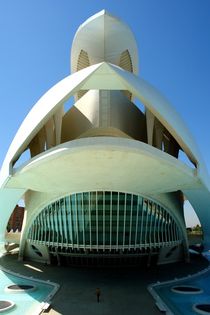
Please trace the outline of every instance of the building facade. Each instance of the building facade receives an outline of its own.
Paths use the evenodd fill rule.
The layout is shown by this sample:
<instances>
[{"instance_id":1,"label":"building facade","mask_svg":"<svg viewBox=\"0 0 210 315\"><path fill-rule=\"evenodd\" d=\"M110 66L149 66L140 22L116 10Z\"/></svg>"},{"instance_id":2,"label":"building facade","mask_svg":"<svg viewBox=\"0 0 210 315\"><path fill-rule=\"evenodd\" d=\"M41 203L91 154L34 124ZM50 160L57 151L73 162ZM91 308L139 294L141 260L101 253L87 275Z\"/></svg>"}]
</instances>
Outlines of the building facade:
<instances>
[{"instance_id":1,"label":"building facade","mask_svg":"<svg viewBox=\"0 0 210 315\"><path fill-rule=\"evenodd\" d=\"M197 146L178 114L164 97L146 81L138 77L138 53L136 41L129 27L117 18L105 11L101 11L90 18L80 26L74 37L71 52L71 75L65 78L49 90L37 103L25 119L17 133L9 149L0 174L1 185L0 200L1 211L5 213L0 227L2 244L4 240L8 218L18 200L23 197L25 204L25 210L20 242L19 256L49 263L56 262L86 263L93 260L105 263L115 261L154 263L160 264L188 259L188 245L183 210L184 198L188 198L196 210L202 224L206 244L209 240L208 224L205 219L209 216L207 209L210 200L209 187L209 178ZM180 158L182 152L190 162L186 165ZM21 157L28 151L28 159L21 163ZM74 96L74 105L68 106L68 100Z\"/></svg>"}]
</instances>

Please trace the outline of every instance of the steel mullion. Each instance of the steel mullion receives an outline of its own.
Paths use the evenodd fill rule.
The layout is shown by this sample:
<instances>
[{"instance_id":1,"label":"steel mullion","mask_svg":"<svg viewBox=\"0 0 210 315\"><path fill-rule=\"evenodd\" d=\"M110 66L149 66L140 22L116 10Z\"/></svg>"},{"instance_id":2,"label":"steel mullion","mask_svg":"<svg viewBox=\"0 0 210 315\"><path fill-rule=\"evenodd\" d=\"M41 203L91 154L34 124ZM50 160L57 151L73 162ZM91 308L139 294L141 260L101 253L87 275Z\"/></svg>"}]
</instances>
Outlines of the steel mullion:
<instances>
[{"instance_id":1,"label":"steel mullion","mask_svg":"<svg viewBox=\"0 0 210 315\"><path fill-rule=\"evenodd\" d=\"M173 242L174 240L174 228L173 224L174 220L172 216L171 221L171 236Z\"/></svg>"},{"instance_id":2,"label":"steel mullion","mask_svg":"<svg viewBox=\"0 0 210 315\"><path fill-rule=\"evenodd\" d=\"M77 204L77 194L75 194L75 206L76 220L76 234L77 242L77 246L79 246L79 242L78 227L78 219Z\"/></svg>"},{"instance_id":3,"label":"steel mullion","mask_svg":"<svg viewBox=\"0 0 210 315\"><path fill-rule=\"evenodd\" d=\"M95 198L96 202L96 247L98 252L98 193L96 190L95 195L96 200Z\"/></svg>"},{"instance_id":4,"label":"steel mullion","mask_svg":"<svg viewBox=\"0 0 210 315\"><path fill-rule=\"evenodd\" d=\"M172 217L170 214L169 221L169 238L170 236L169 240L171 244L173 242L172 227Z\"/></svg>"},{"instance_id":5,"label":"steel mullion","mask_svg":"<svg viewBox=\"0 0 210 315\"><path fill-rule=\"evenodd\" d=\"M166 244L168 241L167 228L167 212L165 209L165 230L164 228L165 232L165 234Z\"/></svg>"},{"instance_id":6,"label":"steel mullion","mask_svg":"<svg viewBox=\"0 0 210 315\"><path fill-rule=\"evenodd\" d=\"M161 232L162 238L161 243L164 243L163 231L164 225L163 227L164 222L164 218L163 215L164 217L163 209L161 206L161 220L162 218L161 225Z\"/></svg>"},{"instance_id":7,"label":"steel mullion","mask_svg":"<svg viewBox=\"0 0 210 315\"><path fill-rule=\"evenodd\" d=\"M141 217L141 223L140 238L140 249L142 246L142 240L143 228L144 214L144 198L142 198L142 203L141 212L142 210Z\"/></svg>"},{"instance_id":8,"label":"steel mullion","mask_svg":"<svg viewBox=\"0 0 210 315\"><path fill-rule=\"evenodd\" d=\"M38 234L38 241L41 241L42 240L43 232L43 223L41 219L41 211L38 215L39 224L38 227L39 225Z\"/></svg>"},{"instance_id":9,"label":"steel mullion","mask_svg":"<svg viewBox=\"0 0 210 315\"><path fill-rule=\"evenodd\" d=\"M85 244L86 246L85 233L85 224L84 209L84 197L82 192L82 214L83 228L83 240L84 248L86 247Z\"/></svg>"},{"instance_id":10,"label":"steel mullion","mask_svg":"<svg viewBox=\"0 0 210 315\"><path fill-rule=\"evenodd\" d=\"M147 247L146 243L147 245L147 238L148 224L149 209L149 201L147 198L147 208L146 206L147 212L146 210L147 213L146 220L145 235L145 249Z\"/></svg>"},{"instance_id":11,"label":"steel mullion","mask_svg":"<svg viewBox=\"0 0 210 315\"><path fill-rule=\"evenodd\" d=\"M61 226L62 230L62 246L66 245L65 244L65 239L66 235L65 230L65 199L64 196L61 200L60 198L60 204L61 202L60 206L61 222L62 228Z\"/></svg>"},{"instance_id":12,"label":"steel mullion","mask_svg":"<svg viewBox=\"0 0 210 315\"><path fill-rule=\"evenodd\" d=\"M168 242L170 242L170 224L169 223L170 219L170 215L168 211L167 225L167 227L168 233L167 231L168 237Z\"/></svg>"},{"instance_id":13,"label":"steel mullion","mask_svg":"<svg viewBox=\"0 0 210 315\"><path fill-rule=\"evenodd\" d=\"M125 193L124 199L125 197L124 204L124 220L123 235L123 249L124 251L125 241L125 234L126 220L126 207L127 197L127 193Z\"/></svg>"},{"instance_id":14,"label":"steel mullion","mask_svg":"<svg viewBox=\"0 0 210 315\"><path fill-rule=\"evenodd\" d=\"M105 213L105 193L103 190L103 249L105 252L105 218L106 220Z\"/></svg>"},{"instance_id":15,"label":"steel mullion","mask_svg":"<svg viewBox=\"0 0 210 315\"><path fill-rule=\"evenodd\" d=\"M116 243L116 247L118 251L119 236L119 191L118 193L117 208L117 232Z\"/></svg>"},{"instance_id":16,"label":"steel mullion","mask_svg":"<svg viewBox=\"0 0 210 315\"><path fill-rule=\"evenodd\" d=\"M160 248L160 239L161 227L160 229L161 223L161 208L158 204L158 245Z\"/></svg>"},{"instance_id":17,"label":"steel mullion","mask_svg":"<svg viewBox=\"0 0 210 315\"><path fill-rule=\"evenodd\" d=\"M28 240L31 240L32 230L33 225L31 225L31 226L28 233Z\"/></svg>"},{"instance_id":18,"label":"steel mullion","mask_svg":"<svg viewBox=\"0 0 210 315\"><path fill-rule=\"evenodd\" d=\"M38 233L38 240L37 238L38 242L41 238L42 225L41 227L42 224L40 218L40 212L37 217L38 221L38 231L37 229Z\"/></svg>"},{"instance_id":19,"label":"steel mullion","mask_svg":"<svg viewBox=\"0 0 210 315\"><path fill-rule=\"evenodd\" d=\"M55 234L54 219L54 215L53 211L52 204L50 205L51 213L51 217L50 217L52 229L52 241L54 245L55 242Z\"/></svg>"},{"instance_id":20,"label":"steel mullion","mask_svg":"<svg viewBox=\"0 0 210 315\"><path fill-rule=\"evenodd\" d=\"M135 247L134 247L136 250L137 240L138 227L139 215L139 196L137 196L137 206L136 219L136 223L135 238Z\"/></svg>"},{"instance_id":21,"label":"steel mullion","mask_svg":"<svg viewBox=\"0 0 210 315\"><path fill-rule=\"evenodd\" d=\"M58 246L59 240L59 226L57 225L59 225L58 221L57 206L57 202L55 202L55 207L54 216L56 228L57 236L57 240L56 241Z\"/></svg>"},{"instance_id":22,"label":"steel mullion","mask_svg":"<svg viewBox=\"0 0 210 315\"><path fill-rule=\"evenodd\" d=\"M49 205L47 208L47 221L49 230L48 241L48 245L50 243L51 239L51 234L52 232L50 220L50 216Z\"/></svg>"},{"instance_id":23,"label":"steel mullion","mask_svg":"<svg viewBox=\"0 0 210 315\"><path fill-rule=\"evenodd\" d=\"M33 240L36 240L37 228L36 229L37 222L36 218L33 223L34 227Z\"/></svg>"},{"instance_id":24,"label":"steel mullion","mask_svg":"<svg viewBox=\"0 0 210 315\"><path fill-rule=\"evenodd\" d=\"M131 238L132 228L132 220L133 206L133 194L131 194L131 203L130 207L131 205L130 214L130 222L129 237L129 247L128 247L130 251L131 242Z\"/></svg>"},{"instance_id":25,"label":"steel mullion","mask_svg":"<svg viewBox=\"0 0 210 315\"><path fill-rule=\"evenodd\" d=\"M165 225L166 220L165 215L165 209L163 209L163 231L164 239L164 243L166 243L166 232L165 227L166 223Z\"/></svg>"},{"instance_id":26,"label":"steel mullion","mask_svg":"<svg viewBox=\"0 0 210 315\"><path fill-rule=\"evenodd\" d=\"M164 214L165 218L164 229L165 241L167 244L167 223L166 225L167 213L165 209L164 208Z\"/></svg>"},{"instance_id":27,"label":"steel mullion","mask_svg":"<svg viewBox=\"0 0 210 315\"><path fill-rule=\"evenodd\" d=\"M112 192L110 192L110 250L111 252L112 242Z\"/></svg>"},{"instance_id":28,"label":"steel mullion","mask_svg":"<svg viewBox=\"0 0 210 315\"><path fill-rule=\"evenodd\" d=\"M176 224L176 229L177 241L179 240L179 233L177 225Z\"/></svg>"},{"instance_id":29,"label":"steel mullion","mask_svg":"<svg viewBox=\"0 0 210 315\"><path fill-rule=\"evenodd\" d=\"M64 206L62 207L63 219L64 227L64 231L66 242L65 241L67 247L68 242L69 244L67 229L67 212L66 201L66 197L64 197Z\"/></svg>"},{"instance_id":30,"label":"steel mullion","mask_svg":"<svg viewBox=\"0 0 210 315\"><path fill-rule=\"evenodd\" d=\"M157 216L157 205L158 204L154 203L155 212L154 213L154 224L153 235L153 239L154 247L156 247L156 242L157 244L156 239L156 230Z\"/></svg>"},{"instance_id":31,"label":"steel mullion","mask_svg":"<svg viewBox=\"0 0 210 315\"><path fill-rule=\"evenodd\" d=\"M41 241L45 241L45 234L46 236L45 229L45 222L43 214L44 214L44 213L43 209L40 213L41 217L42 224L42 228L41 231L42 229L42 234Z\"/></svg>"},{"instance_id":32,"label":"steel mullion","mask_svg":"<svg viewBox=\"0 0 210 315\"><path fill-rule=\"evenodd\" d=\"M36 224L37 228L36 233L36 242L39 238L39 230L40 232L39 225L40 225L39 220L39 214L36 219Z\"/></svg>"},{"instance_id":33,"label":"steel mullion","mask_svg":"<svg viewBox=\"0 0 210 315\"><path fill-rule=\"evenodd\" d=\"M167 240L169 244L170 241L169 228L169 213L168 211L167 220Z\"/></svg>"},{"instance_id":34,"label":"steel mullion","mask_svg":"<svg viewBox=\"0 0 210 315\"><path fill-rule=\"evenodd\" d=\"M152 244L151 239L152 226L153 220L153 202L151 202L151 207L150 216L150 220L149 235L149 246L151 249L151 242Z\"/></svg>"},{"instance_id":35,"label":"steel mullion","mask_svg":"<svg viewBox=\"0 0 210 315\"><path fill-rule=\"evenodd\" d=\"M44 216L45 209L41 211L41 218L43 222L42 225L43 223L42 227L43 225L43 232L42 241L44 241L45 243L46 239L46 222Z\"/></svg>"},{"instance_id":36,"label":"steel mullion","mask_svg":"<svg viewBox=\"0 0 210 315\"><path fill-rule=\"evenodd\" d=\"M29 231L29 240L33 240L33 231L34 229L33 224L32 224Z\"/></svg>"},{"instance_id":37,"label":"steel mullion","mask_svg":"<svg viewBox=\"0 0 210 315\"><path fill-rule=\"evenodd\" d=\"M47 241L47 219L46 221L47 214L46 207L43 212L43 216L45 228L45 239L44 237L45 240L45 244Z\"/></svg>"},{"instance_id":38,"label":"steel mullion","mask_svg":"<svg viewBox=\"0 0 210 315\"><path fill-rule=\"evenodd\" d=\"M173 220L173 239L175 243L176 239L176 233L175 229L176 227L175 220Z\"/></svg>"},{"instance_id":39,"label":"steel mullion","mask_svg":"<svg viewBox=\"0 0 210 315\"><path fill-rule=\"evenodd\" d=\"M88 193L89 195L89 217L90 231L89 230L90 234L90 250L92 247L92 240L91 235L92 231L91 222L91 213L90 198L90 192Z\"/></svg>"},{"instance_id":40,"label":"steel mullion","mask_svg":"<svg viewBox=\"0 0 210 315\"><path fill-rule=\"evenodd\" d=\"M45 229L45 222L43 214L44 210L43 209L40 213L42 223L41 230L42 232L41 241L45 241L45 234L46 236Z\"/></svg>"},{"instance_id":41,"label":"steel mullion","mask_svg":"<svg viewBox=\"0 0 210 315\"><path fill-rule=\"evenodd\" d=\"M40 238L40 222L39 215L38 213L37 220L37 224L38 222L37 227L38 227L37 230L37 242Z\"/></svg>"},{"instance_id":42,"label":"steel mullion","mask_svg":"<svg viewBox=\"0 0 210 315\"><path fill-rule=\"evenodd\" d=\"M59 233L61 236L61 241L63 247L63 235L62 220L62 214L61 210L62 212L61 207L61 201L59 198L59 205L58 214L59 228L60 232Z\"/></svg>"},{"instance_id":43,"label":"steel mullion","mask_svg":"<svg viewBox=\"0 0 210 315\"><path fill-rule=\"evenodd\" d=\"M72 245L72 249L74 245L73 238L73 224L72 220L71 205L71 196L68 196L69 202L69 214L68 218L69 224L69 232L71 240Z\"/></svg>"}]
</instances>

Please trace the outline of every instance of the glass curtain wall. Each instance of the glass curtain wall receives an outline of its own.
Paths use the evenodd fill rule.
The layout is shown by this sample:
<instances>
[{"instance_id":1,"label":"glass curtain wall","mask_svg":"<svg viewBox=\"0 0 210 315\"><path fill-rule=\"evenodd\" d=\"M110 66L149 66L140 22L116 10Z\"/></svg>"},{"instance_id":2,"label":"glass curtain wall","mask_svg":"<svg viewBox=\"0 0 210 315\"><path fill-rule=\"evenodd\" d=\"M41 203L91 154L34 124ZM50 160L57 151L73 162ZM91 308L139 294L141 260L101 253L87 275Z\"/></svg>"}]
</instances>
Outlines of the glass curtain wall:
<instances>
[{"instance_id":1,"label":"glass curtain wall","mask_svg":"<svg viewBox=\"0 0 210 315\"><path fill-rule=\"evenodd\" d=\"M182 239L180 230L174 219L164 207L153 201L138 195L126 193L107 191L93 191L73 194L62 198L45 207L39 214L34 221L29 231L28 238L30 242L63 247L103 250L112 249L118 250L144 248L159 248L165 246L172 246L180 244Z\"/></svg>"}]
</instances>

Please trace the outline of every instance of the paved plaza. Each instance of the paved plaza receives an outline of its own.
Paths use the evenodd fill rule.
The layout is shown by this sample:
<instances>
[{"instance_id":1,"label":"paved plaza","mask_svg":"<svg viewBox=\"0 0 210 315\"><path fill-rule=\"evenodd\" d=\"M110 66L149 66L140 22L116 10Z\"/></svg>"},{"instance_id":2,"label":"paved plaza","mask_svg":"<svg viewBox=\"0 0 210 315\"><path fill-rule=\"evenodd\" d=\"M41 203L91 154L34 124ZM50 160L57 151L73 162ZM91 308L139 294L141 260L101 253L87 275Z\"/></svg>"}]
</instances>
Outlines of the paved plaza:
<instances>
[{"instance_id":1,"label":"paved plaza","mask_svg":"<svg viewBox=\"0 0 210 315\"><path fill-rule=\"evenodd\" d=\"M96 268L78 268L67 266L63 267L53 266L46 266L42 264L31 262L17 262L17 255L8 255L1 258L1 265L6 268L15 271L24 275L52 281L61 284L60 289L53 300L51 309L46 312L46 314L53 315L59 314L66 315L113 315L127 315L138 314L145 315L152 314L156 315L160 314L153 299L147 291L147 285L157 281L162 281L167 279L171 279L193 273L204 268L208 265L207 261L200 257L192 260L190 264L179 263L148 269L132 268L108 268L104 269ZM95 291L98 286L101 290L101 296L100 303L97 303L96 295Z\"/></svg>"}]
</instances>

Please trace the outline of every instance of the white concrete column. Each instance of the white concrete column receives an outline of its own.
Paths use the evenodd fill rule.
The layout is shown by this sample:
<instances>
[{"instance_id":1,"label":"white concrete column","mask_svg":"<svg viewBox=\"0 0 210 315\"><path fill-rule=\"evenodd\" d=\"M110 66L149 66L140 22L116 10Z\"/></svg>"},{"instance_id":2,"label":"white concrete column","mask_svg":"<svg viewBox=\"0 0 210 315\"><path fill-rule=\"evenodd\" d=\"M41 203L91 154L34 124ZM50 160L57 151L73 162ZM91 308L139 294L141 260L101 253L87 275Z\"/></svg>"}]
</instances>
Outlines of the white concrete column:
<instances>
[{"instance_id":1,"label":"white concrete column","mask_svg":"<svg viewBox=\"0 0 210 315\"><path fill-rule=\"evenodd\" d=\"M31 157L33 157L40 153L42 153L45 149L45 138L46 138L45 134L45 130L46 129L42 128L33 139L30 143L29 146Z\"/></svg>"},{"instance_id":2,"label":"white concrete column","mask_svg":"<svg viewBox=\"0 0 210 315\"><path fill-rule=\"evenodd\" d=\"M163 125L156 120L155 123L155 147L161 150L162 150L163 133L164 128Z\"/></svg>"},{"instance_id":3,"label":"white concrete column","mask_svg":"<svg viewBox=\"0 0 210 315\"><path fill-rule=\"evenodd\" d=\"M53 116L45 125L46 139L46 143L47 149L49 149L53 147L54 145L55 147L55 128Z\"/></svg>"},{"instance_id":4,"label":"white concrete column","mask_svg":"<svg viewBox=\"0 0 210 315\"><path fill-rule=\"evenodd\" d=\"M154 123L155 117L152 112L147 109L146 110L146 118L147 134L147 142L149 145L153 145L153 139Z\"/></svg>"},{"instance_id":5,"label":"white concrete column","mask_svg":"<svg viewBox=\"0 0 210 315\"><path fill-rule=\"evenodd\" d=\"M63 104L60 109L54 114L54 118L55 134L55 144L58 145L61 143L61 136L62 124L62 120L64 113Z\"/></svg>"}]
</instances>

